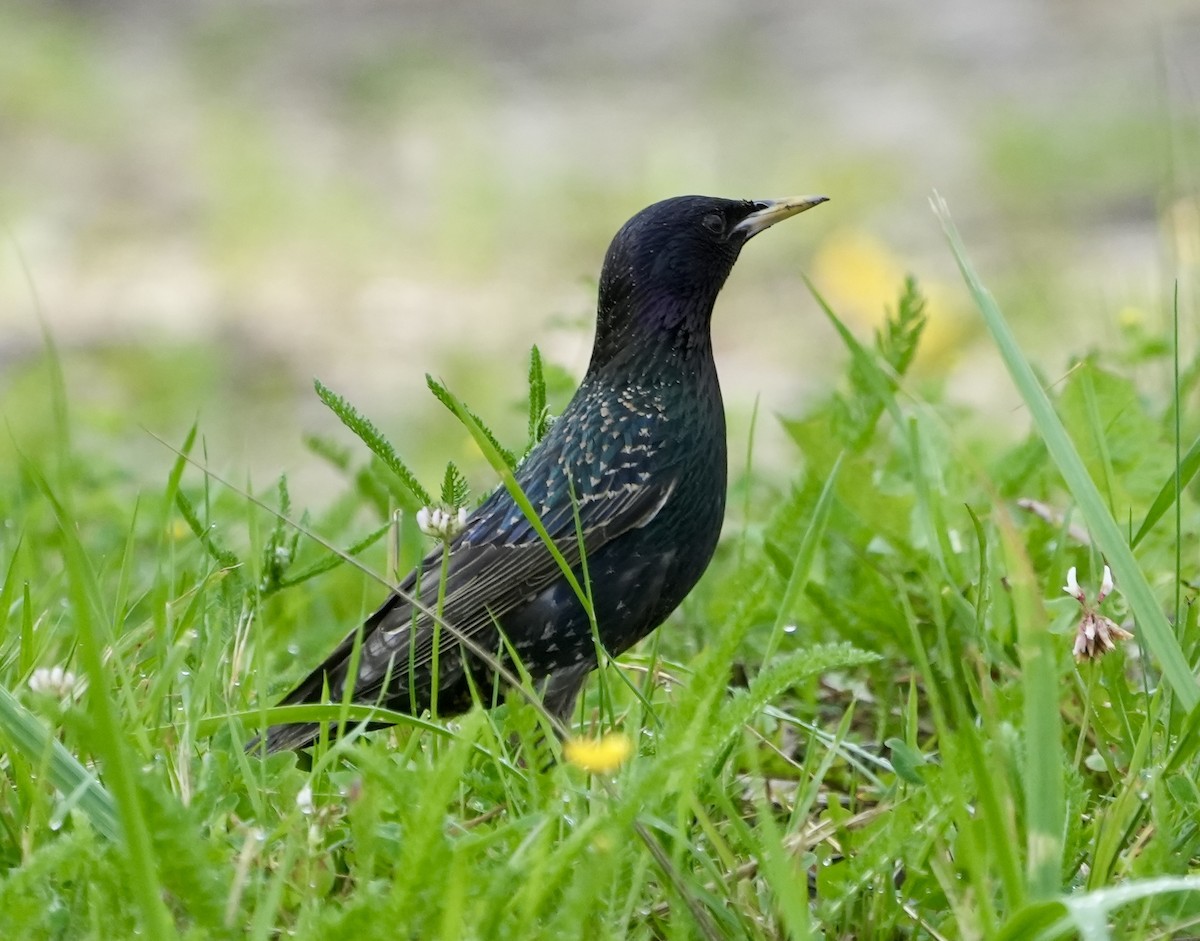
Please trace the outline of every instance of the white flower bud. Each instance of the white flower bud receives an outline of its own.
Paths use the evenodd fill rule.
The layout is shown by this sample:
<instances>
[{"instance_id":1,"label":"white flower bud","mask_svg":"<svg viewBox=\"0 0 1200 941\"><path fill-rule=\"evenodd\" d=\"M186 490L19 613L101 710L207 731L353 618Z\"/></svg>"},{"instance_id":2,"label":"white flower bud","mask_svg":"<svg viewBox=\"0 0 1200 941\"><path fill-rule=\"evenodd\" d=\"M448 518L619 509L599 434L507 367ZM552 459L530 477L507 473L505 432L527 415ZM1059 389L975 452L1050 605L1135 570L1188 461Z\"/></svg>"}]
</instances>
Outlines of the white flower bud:
<instances>
[{"instance_id":1,"label":"white flower bud","mask_svg":"<svg viewBox=\"0 0 1200 941\"><path fill-rule=\"evenodd\" d=\"M313 797L312 789L310 784L306 784L297 794L296 799L296 805L303 815L310 815L314 813L315 807Z\"/></svg>"},{"instance_id":2,"label":"white flower bud","mask_svg":"<svg viewBox=\"0 0 1200 941\"><path fill-rule=\"evenodd\" d=\"M72 698L77 678L75 674L59 666L49 668L39 668L34 671L29 680L29 687L35 694L52 696L64 701Z\"/></svg>"},{"instance_id":3,"label":"white flower bud","mask_svg":"<svg viewBox=\"0 0 1200 941\"><path fill-rule=\"evenodd\" d=\"M1085 600L1084 594L1077 580L1077 571L1074 565L1068 570L1067 577L1067 584L1064 586L1063 591L1073 596L1082 604Z\"/></svg>"},{"instance_id":4,"label":"white flower bud","mask_svg":"<svg viewBox=\"0 0 1200 941\"><path fill-rule=\"evenodd\" d=\"M424 507L416 513L417 525L424 534L446 541L450 539L464 527L467 521L467 512L465 508L459 509L457 512L440 507Z\"/></svg>"}]
</instances>

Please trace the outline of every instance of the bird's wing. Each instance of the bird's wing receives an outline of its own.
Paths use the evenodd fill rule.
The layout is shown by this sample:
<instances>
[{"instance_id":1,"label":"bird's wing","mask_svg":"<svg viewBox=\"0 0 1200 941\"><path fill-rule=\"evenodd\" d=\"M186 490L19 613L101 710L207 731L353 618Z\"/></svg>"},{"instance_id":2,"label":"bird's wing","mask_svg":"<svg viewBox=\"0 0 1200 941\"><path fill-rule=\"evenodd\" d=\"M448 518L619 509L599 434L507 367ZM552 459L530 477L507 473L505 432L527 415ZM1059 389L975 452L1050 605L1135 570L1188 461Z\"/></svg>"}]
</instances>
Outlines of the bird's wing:
<instances>
[{"instance_id":1,"label":"bird's wing","mask_svg":"<svg viewBox=\"0 0 1200 941\"><path fill-rule=\"evenodd\" d=\"M396 593L364 623L354 698L363 702L379 697L385 683L398 689L409 671L431 665L436 636L439 653L458 648L458 637L480 641L506 613L533 598L562 575L559 564L520 510L514 507L502 489L480 507L452 544L445 577L442 618L453 629L434 630L431 619L414 608L408 599ZM610 488L598 490L541 515L543 527L569 566L580 562L580 546L589 555L621 534L649 523L657 515L676 487L677 476L656 474L654 482L633 482L623 475L612 475ZM283 701L283 705L319 699L326 679L334 695L344 683L358 632L354 632ZM443 555L440 549L433 552L399 586L404 595L417 598L427 609L436 607Z\"/></svg>"}]
</instances>

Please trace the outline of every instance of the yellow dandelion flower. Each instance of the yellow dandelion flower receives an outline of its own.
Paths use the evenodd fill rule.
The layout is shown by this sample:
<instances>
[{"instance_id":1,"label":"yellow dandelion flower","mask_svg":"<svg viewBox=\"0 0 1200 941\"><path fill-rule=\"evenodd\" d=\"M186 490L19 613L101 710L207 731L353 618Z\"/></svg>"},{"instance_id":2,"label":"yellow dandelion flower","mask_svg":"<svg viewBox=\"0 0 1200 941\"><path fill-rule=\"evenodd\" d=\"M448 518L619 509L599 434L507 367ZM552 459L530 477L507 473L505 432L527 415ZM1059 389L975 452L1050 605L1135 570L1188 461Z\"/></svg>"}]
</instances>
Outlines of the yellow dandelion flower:
<instances>
[{"instance_id":1,"label":"yellow dandelion flower","mask_svg":"<svg viewBox=\"0 0 1200 941\"><path fill-rule=\"evenodd\" d=\"M877 329L885 320L888 310L894 309L907 269L905 261L882 241L866 232L843 229L832 233L819 247L812 261L814 280L835 311L852 327ZM955 309L948 287L937 282L920 278L919 288L926 301L927 322L918 353L918 360L927 366L947 367L961 343L965 328Z\"/></svg>"},{"instance_id":2,"label":"yellow dandelion flower","mask_svg":"<svg viewBox=\"0 0 1200 941\"><path fill-rule=\"evenodd\" d=\"M865 232L842 229L830 234L819 247L813 258L812 268L815 279L834 305L839 314L857 325L875 327L883 320L885 306L893 303L904 280L906 269L900 258L880 240Z\"/></svg>"},{"instance_id":3,"label":"yellow dandelion flower","mask_svg":"<svg viewBox=\"0 0 1200 941\"><path fill-rule=\"evenodd\" d=\"M620 733L611 733L602 736L598 739L573 738L566 741L563 747L564 756L568 762L590 773L597 774L611 773L621 766L631 755L633 748L632 743L628 736Z\"/></svg>"}]
</instances>

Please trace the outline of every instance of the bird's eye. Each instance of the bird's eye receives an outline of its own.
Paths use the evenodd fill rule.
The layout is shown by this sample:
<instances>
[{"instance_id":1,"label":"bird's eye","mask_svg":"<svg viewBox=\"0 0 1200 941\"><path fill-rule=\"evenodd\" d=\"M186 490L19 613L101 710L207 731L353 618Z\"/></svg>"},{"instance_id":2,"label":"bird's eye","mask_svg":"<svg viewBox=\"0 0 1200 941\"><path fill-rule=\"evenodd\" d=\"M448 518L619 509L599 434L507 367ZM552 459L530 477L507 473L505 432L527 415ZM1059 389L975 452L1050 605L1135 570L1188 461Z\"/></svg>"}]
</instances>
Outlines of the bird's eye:
<instances>
[{"instance_id":1,"label":"bird's eye","mask_svg":"<svg viewBox=\"0 0 1200 941\"><path fill-rule=\"evenodd\" d=\"M716 235L723 235L725 230L725 221L722 215L718 213L710 213L703 218L702 224L707 230Z\"/></svg>"}]
</instances>

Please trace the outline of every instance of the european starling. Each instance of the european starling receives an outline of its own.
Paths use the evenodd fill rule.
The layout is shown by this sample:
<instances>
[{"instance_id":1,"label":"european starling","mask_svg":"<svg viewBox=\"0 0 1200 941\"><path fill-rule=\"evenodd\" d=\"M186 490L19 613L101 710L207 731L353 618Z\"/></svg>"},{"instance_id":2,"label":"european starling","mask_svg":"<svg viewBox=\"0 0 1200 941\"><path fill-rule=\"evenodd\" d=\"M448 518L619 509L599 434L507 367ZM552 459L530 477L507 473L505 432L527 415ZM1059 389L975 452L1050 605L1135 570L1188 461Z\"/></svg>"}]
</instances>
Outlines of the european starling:
<instances>
[{"instance_id":1,"label":"european starling","mask_svg":"<svg viewBox=\"0 0 1200 941\"><path fill-rule=\"evenodd\" d=\"M623 225L608 249L600 279L596 333L590 364L577 392L541 442L517 468L516 479L581 586L586 571L599 641L616 657L653 630L680 604L710 563L722 525L727 473L725 422L709 326L716 298L746 241L770 226L826 201L818 196L748 201L686 196L656 202ZM342 700L348 682L353 700L416 715L431 708L435 683L438 715L463 713L475 700L493 703L495 675L457 639L464 635L508 665L515 656L542 691L544 705L561 718L569 715L588 673L597 667L597 650L587 610L545 544L505 487L499 487L469 518L450 544L440 628L408 599L416 598L428 609L436 607L443 561L441 548L430 553L375 613L282 701L287 704ZM316 740L318 724L272 726L266 737L267 751L304 747Z\"/></svg>"}]
</instances>

